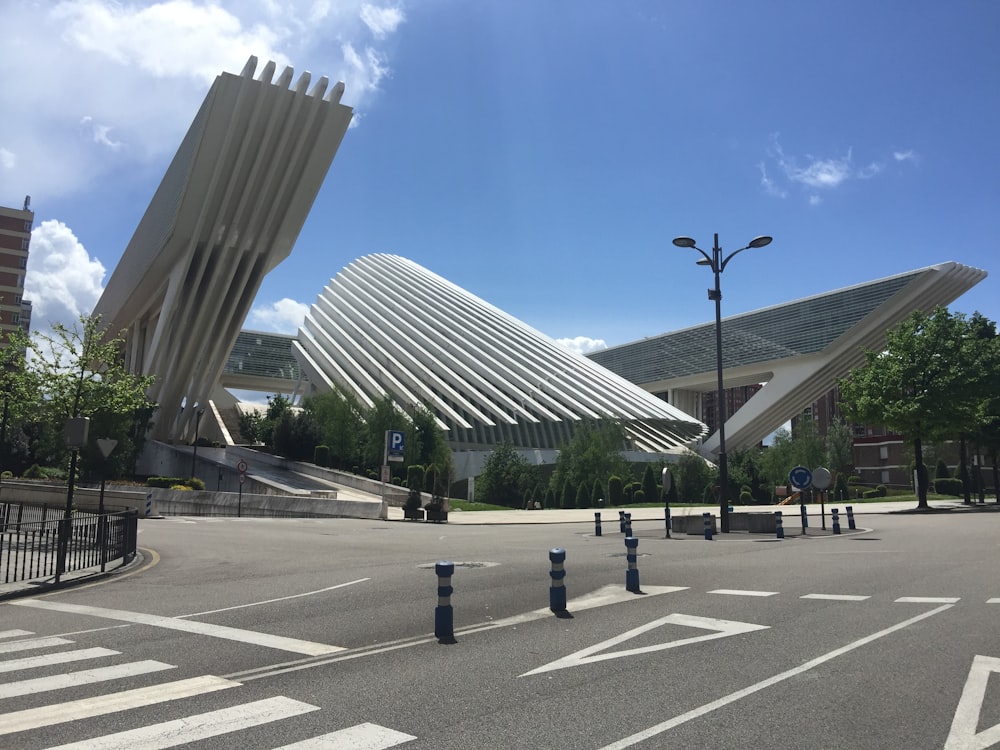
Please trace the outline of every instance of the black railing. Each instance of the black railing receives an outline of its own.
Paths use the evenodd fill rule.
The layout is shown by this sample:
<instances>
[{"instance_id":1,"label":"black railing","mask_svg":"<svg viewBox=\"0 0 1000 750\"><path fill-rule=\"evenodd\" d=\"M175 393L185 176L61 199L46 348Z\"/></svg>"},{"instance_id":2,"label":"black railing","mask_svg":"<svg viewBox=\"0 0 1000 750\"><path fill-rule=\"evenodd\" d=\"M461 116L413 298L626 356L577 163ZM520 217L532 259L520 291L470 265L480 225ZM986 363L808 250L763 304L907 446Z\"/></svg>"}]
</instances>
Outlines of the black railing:
<instances>
[{"instance_id":1,"label":"black railing","mask_svg":"<svg viewBox=\"0 0 1000 750\"><path fill-rule=\"evenodd\" d=\"M57 584L64 574L92 569L104 572L109 564L119 560L123 566L132 561L136 555L138 511L133 509L99 515L94 513L78 511L65 519L53 508L15 503L0 503L0 584L52 577Z\"/></svg>"}]
</instances>

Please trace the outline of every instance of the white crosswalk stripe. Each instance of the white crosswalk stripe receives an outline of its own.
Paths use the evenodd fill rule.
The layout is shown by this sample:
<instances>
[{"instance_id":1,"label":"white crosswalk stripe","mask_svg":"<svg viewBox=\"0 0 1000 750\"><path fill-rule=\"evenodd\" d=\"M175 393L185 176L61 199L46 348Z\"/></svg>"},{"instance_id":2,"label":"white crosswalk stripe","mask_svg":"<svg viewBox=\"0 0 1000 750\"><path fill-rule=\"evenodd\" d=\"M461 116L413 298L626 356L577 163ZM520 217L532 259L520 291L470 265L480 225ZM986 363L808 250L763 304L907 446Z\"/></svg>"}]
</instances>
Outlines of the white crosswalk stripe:
<instances>
[{"instance_id":1,"label":"white crosswalk stripe","mask_svg":"<svg viewBox=\"0 0 1000 750\"><path fill-rule=\"evenodd\" d=\"M175 668L173 665L151 660L147 660L104 667L82 670L43 677L22 680L4 684L0 682L0 699L27 695L113 680Z\"/></svg>"},{"instance_id":2,"label":"white crosswalk stripe","mask_svg":"<svg viewBox=\"0 0 1000 750\"><path fill-rule=\"evenodd\" d=\"M414 736L371 723L365 723L313 738L277 748L274 750L385 750L418 738Z\"/></svg>"},{"instance_id":3,"label":"white crosswalk stripe","mask_svg":"<svg viewBox=\"0 0 1000 750\"><path fill-rule=\"evenodd\" d=\"M55 653L0 661L0 673L32 669L59 664L63 664L103 657L119 655L120 652L105 648L96 647L90 648L59 652Z\"/></svg>"},{"instance_id":4,"label":"white crosswalk stripe","mask_svg":"<svg viewBox=\"0 0 1000 750\"><path fill-rule=\"evenodd\" d=\"M239 686L240 683L208 675L159 684L57 704L16 711L0 716L0 736L113 713L133 708L143 707Z\"/></svg>"},{"instance_id":5,"label":"white crosswalk stripe","mask_svg":"<svg viewBox=\"0 0 1000 750\"><path fill-rule=\"evenodd\" d=\"M47 750L132 750L140 746L144 750L155 750L175 747L183 744L248 728L318 710L317 706L280 696L213 711L82 741L57 746Z\"/></svg>"},{"instance_id":6,"label":"white crosswalk stripe","mask_svg":"<svg viewBox=\"0 0 1000 750\"><path fill-rule=\"evenodd\" d=\"M317 706L283 696L276 696L60 745L48 750L124 750L170 748L263 725L320 710ZM211 675L202 676L156 684L0 714L0 737L128 711L241 686L239 682ZM0 700L93 685L172 669L176 666L152 659L0 682ZM385 750L417 738L373 723L364 723L287 745L298 750ZM118 651L94 647L22 657L0 658L0 673L10 673L121 655ZM41 637L1 644L10 647L1 653L15 654L23 650L61 647L74 642L61 637ZM14 638L35 635L28 630L0 631L0 638ZM141 723L149 713L133 712L136 723Z\"/></svg>"}]
</instances>

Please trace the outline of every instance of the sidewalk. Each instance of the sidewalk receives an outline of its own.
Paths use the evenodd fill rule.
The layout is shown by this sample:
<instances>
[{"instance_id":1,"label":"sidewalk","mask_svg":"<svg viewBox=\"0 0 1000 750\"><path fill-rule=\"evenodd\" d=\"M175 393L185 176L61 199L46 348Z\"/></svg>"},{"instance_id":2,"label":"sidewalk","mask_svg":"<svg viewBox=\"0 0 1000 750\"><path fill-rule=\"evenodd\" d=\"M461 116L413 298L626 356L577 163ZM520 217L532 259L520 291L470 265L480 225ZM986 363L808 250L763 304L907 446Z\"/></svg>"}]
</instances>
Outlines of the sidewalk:
<instances>
[{"instance_id":1,"label":"sidewalk","mask_svg":"<svg viewBox=\"0 0 1000 750\"><path fill-rule=\"evenodd\" d=\"M457 525L503 525L571 523L595 523L595 513L600 513L603 524L619 521L618 508L598 509L555 509L533 510L468 511L450 510L447 523ZM855 516L873 514L939 512L950 511L1000 510L995 500L988 500L985 505L965 505L960 499L928 501L932 511L917 511L915 502L857 502L825 505L825 512L828 517L832 508L837 508L842 514L847 506L852 506ZM800 517L800 505L794 504L785 506L771 505L735 506L733 512L746 513L773 513L779 509L790 524ZM633 521L665 521L664 507L628 508ZM717 517L719 509L705 506L671 508L671 516L700 516L707 511ZM403 508L389 507L389 521L403 521ZM810 518L821 516L821 504L808 504L807 513Z\"/></svg>"}]
</instances>

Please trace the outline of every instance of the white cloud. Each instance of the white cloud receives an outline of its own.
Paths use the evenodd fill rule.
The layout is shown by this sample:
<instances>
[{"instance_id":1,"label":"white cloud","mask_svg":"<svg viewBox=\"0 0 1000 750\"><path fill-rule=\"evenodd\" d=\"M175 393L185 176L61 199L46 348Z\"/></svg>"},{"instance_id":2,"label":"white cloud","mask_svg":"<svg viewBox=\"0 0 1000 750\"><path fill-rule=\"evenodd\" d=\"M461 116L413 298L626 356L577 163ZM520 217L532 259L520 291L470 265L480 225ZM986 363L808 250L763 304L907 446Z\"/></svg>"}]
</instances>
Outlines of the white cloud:
<instances>
[{"instance_id":1,"label":"white cloud","mask_svg":"<svg viewBox=\"0 0 1000 750\"><path fill-rule=\"evenodd\" d=\"M287 298L283 298L267 307L255 307L251 309L249 316L249 328L279 333L295 334L304 321L310 305Z\"/></svg>"},{"instance_id":2,"label":"white cloud","mask_svg":"<svg viewBox=\"0 0 1000 750\"><path fill-rule=\"evenodd\" d=\"M24 288L24 297L32 302L32 329L45 332L56 322L72 328L81 315L90 315L103 290L103 281L106 271L100 261L91 257L85 247L64 223L54 220L47 220L35 227L32 234Z\"/></svg>"},{"instance_id":3,"label":"white cloud","mask_svg":"<svg viewBox=\"0 0 1000 750\"><path fill-rule=\"evenodd\" d=\"M898 162L909 161L913 161L917 159L917 157L913 150L908 150L904 152L897 151L893 153L893 158Z\"/></svg>"},{"instance_id":4,"label":"white cloud","mask_svg":"<svg viewBox=\"0 0 1000 750\"><path fill-rule=\"evenodd\" d=\"M375 38L380 39L395 31L405 18L401 8L379 8L366 4L362 7L360 15L361 19L370 30Z\"/></svg>"},{"instance_id":5,"label":"white cloud","mask_svg":"<svg viewBox=\"0 0 1000 750\"><path fill-rule=\"evenodd\" d=\"M403 12L390 6L382 9L368 0L159 0L62 0L58 2L16 2L3 4L4 27L19 29L0 46L0 64L5 78L0 94L0 194L31 194L53 198L85 191L117 172L147 169L161 174L215 77L223 72L239 73L251 55L258 57L259 68L272 59L280 70L294 62L297 74L307 70L345 82L344 102L359 111L374 94L390 68L380 44L404 22Z\"/></svg>"},{"instance_id":6,"label":"white cloud","mask_svg":"<svg viewBox=\"0 0 1000 750\"><path fill-rule=\"evenodd\" d=\"M606 342L601 339L594 339L582 336L578 336L574 338L567 338L557 339L556 342L569 350L582 355L590 352L607 348Z\"/></svg>"},{"instance_id":7,"label":"white cloud","mask_svg":"<svg viewBox=\"0 0 1000 750\"><path fill-rule=\"evenodd\" d=\"M799 157L785 153L776 133L767 151L768 156L778 170L780 176L788 187L798 187L808 191L809 205L817 205L822 201L818 191L828 191L836 189L851 180L868 180L876 177L884 171L885 165L883 161L874 160L863 166L855 166L852 149L848 149L844 156L820 157L809 155ZM762 162L758 166L761 173L761 185L766 193L783 198L789 194L784 185L769 175L766 164ZM892 157L898 162L912 158L912 152L895 152Z\"/></svg>"}]
</instances>

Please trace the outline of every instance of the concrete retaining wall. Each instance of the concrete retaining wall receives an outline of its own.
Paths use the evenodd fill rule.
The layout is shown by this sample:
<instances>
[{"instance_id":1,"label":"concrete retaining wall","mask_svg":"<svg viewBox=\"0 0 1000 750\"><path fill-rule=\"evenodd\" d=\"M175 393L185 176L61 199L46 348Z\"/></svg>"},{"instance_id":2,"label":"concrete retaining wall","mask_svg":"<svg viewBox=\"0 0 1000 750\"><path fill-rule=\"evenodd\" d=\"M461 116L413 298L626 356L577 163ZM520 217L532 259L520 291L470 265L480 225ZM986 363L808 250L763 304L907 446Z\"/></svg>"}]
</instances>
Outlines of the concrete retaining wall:
<instances>
[{"instance_id":1,"label":"concrete retaining wall","mask_svg":"<svg viewBox=\"0 0 1000 750\"><path fill-rule=\"evenodd\" d=\"M239 514L249 516L378 518L381 502L373 501L249 494L203 491L183 491L155 488L124 490L107 488L105 492L105 505L109 510L124 507L138 508L141 518L147 514L147 499L152 496L150 515L212 515L235 516ZM59 508L65 508L67 488L63 486L29 482L16 482L9 481L1 483L0 496L4 501L44 504ZM79 487L74 491L74 504L78 507L94 508L98 507L99 489Z\"/></svg>"}]
</instances>

